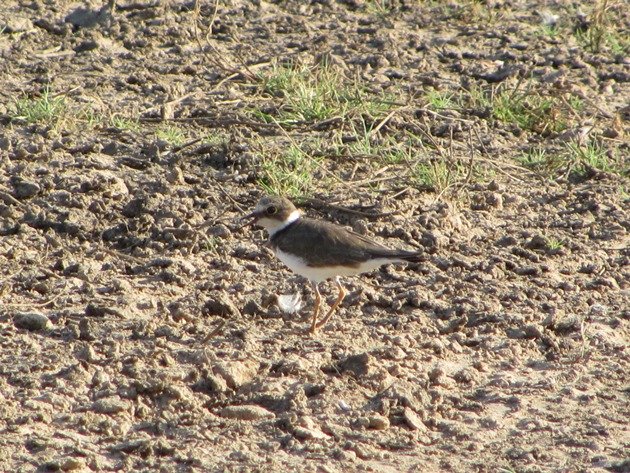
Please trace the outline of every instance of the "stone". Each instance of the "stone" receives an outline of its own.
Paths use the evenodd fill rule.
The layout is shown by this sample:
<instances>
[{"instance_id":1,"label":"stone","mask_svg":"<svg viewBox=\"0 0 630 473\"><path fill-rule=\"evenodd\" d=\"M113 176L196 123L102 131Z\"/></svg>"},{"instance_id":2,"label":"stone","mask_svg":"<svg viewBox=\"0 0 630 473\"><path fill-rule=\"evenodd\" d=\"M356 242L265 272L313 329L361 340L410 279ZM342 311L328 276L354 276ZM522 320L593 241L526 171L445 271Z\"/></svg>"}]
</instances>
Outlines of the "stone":
<instances>
[{"instance_id":1,"label":"stone","mask_svg":"<svg viewBox=\"0 0 630 473\"><path fill-rule=\"evenodd\" d=\"M25 17L16 16L10 15L12 16L6 15L8 16L0 20L0 31L6 34L16 33L28 31L33 29L33 23L29 18Z\"/></svg>"},{"instance_id":2,"label":"stone","mask_svg":"<svg viewBox=\"0 0 630 473\"><path fill-rule=\"evenodd\" d=\"M351 355L346 358L339 363L338 367L341 372L350 372L357 376L366 376L370 371L371 366L374 362L374 358L367 353L363 353L355 355Z\"/></svg>"},{"instance_id":3,"label":"stone","mask_svg":"<svg viewBox=\"0 0 630 473\"><path fill-rule=\"evenodd\" d=\"M16 176L11 179L12 184L14 189L13 196L18 199L27 199L35 196L41 191L41 187L36 183Z\"/></svg>"},{"instance_id":4,"label":"stone","mask_svg":"<svg viewBox=\"0 0 630 473\"><path fill-rule=\"evenodd\" d=\"M411 409L407 407L403 412L403 417L407 425L413 430L422 431L426 431L427 428L423 422L417 414Z\"/></svg>"},{"instance_id":5,"label":"stone","mask_svg":"<svg viewBox=\"0 0 630 473\"><path fill-rule=\"evenodd\" d=\"M322 439L327 438L326 434L318 429L313 429L299 426L294 428L293 434L297 439L304 440L311 440Z\"/></svg>"},{"instance_id":6,"label":"stone","mask_svg":"<svg viewBox=\"0 0 630 473\"><path fill-rule=\"evenodd\" d=\"M242 405L238 406L227 406L220 411L220 416L227 418L251 421L274 418L275 414L260 406L254 405Z\"/></svg>"},{"instance_id":7,"label":"stone","mask_svg":"<svg viewBox=\"0 0 630 473\"><path fill-rule=\"evenodd\" d=\"M230 238L232 234L231 230L225 225L223 224L219 224L210 228L208 232L211 236L218 238L225 239Z\"/></svg>"},{"instance_id":8,"label":"stone","mask_svg":"<svg viewBox=\"0 0 630 473\"><path fill-rule=\"evenodd\" d=\"M389 419L383 416L379 415L373 415L368 418L368 423L367 427L370 429L379 430L385 430L390 427L390 423Z\"/></svg>"},{"instance_id":9,"label":"stone","mask_svg":"<svg viewBox=\"0 0 630 473\"><path fill-rule=\"evenodd\" d=\"M226 362L215 365L213 368L214 373L224 379L230 389L237 389L252 380L258 371L258 363L250 362L242 362L236 361L234 362Z\"/></svg>"},{"instance_id":10,"label":"stone","mask_svg":"<svg viewBox=\"0 0 630 473\"><path fill-rule=\"evenodd\" d=\"M203 312L205 315L224 316L236 316L240 315L240 310L232 301L226 293L219 293L209 298L205 303L203 308Z\"/></svg>"},{"instance_id":11,"label":"stone","mask_svg":"<svg viewBox=\"0 0 630 473\"><path fill-rule=\"evenodd\" d=\"M21 16L8 15L4 18L0 19L0 31L6 34L15 33L20 33L23 31L28 31L33 29L33 22L29 18Z\"/></svg>"},{"instance_id":12,"label":"stone","mask_svg":"<svg viewBox=\"0 0 630 473\"><path fill-rule=\"evenodd\" d=\"M21 329L25 329L30 331L34 331L51 328L52 323L46 315L38 312L20 312L13 315L13 322L16 327Z\"/></svg>"},{"instance_id":13,"label":"stone","mask_svg":"<svg viewBox=\"0 0 630 473\"><path fill-rule=\"evenodd\" d=\"M126 401L122 400L116 396L116 397L107 398L101 399L93 403L91 409L95 412L105 414L115 414L124 411L128 409L128 404Z\"/></svg>"}]
</instances>

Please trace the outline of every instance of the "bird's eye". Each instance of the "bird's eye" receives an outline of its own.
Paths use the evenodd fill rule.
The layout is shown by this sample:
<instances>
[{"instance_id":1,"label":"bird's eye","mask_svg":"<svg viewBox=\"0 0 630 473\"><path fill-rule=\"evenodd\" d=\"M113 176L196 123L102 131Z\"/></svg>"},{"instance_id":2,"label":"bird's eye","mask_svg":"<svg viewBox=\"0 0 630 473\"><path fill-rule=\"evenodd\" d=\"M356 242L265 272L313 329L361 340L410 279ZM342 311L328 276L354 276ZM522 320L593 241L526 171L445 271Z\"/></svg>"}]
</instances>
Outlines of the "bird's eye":
<instances>
[{"instance_id":1,"label":"bird's eye","mask_svg":"<svg viewBox=\"0 0 630 473\"><path fill-rule=\"evenodd\" d=\"M267 214L269 215L273 215L277 213L277 208L275 206L271 206L267 208Z\"/></svg>"}]
</instances>

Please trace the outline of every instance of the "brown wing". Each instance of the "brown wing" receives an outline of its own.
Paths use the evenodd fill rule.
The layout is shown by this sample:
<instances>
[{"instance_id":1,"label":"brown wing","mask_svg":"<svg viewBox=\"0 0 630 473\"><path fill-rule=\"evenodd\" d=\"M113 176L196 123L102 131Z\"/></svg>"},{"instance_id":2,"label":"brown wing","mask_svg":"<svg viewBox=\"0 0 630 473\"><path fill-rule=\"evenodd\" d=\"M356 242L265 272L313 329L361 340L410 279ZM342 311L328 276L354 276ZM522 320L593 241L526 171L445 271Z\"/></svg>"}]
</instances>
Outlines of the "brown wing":
<instances>
[{"instance_id":1,"label":"brown wing","mask_svg":"<svg viewBox=\"0 0 630 473\"><path fill-rule=\"evenodd\" d=\"M282 251L302 254L308 265L313 267L334 265L355 266L371 258L405 259L416 253L389 249L363 236L331 223L303 218L297 221L291 228L290 232L278 236L278 238L271 241Z\"/></svg>"}]
</instances>

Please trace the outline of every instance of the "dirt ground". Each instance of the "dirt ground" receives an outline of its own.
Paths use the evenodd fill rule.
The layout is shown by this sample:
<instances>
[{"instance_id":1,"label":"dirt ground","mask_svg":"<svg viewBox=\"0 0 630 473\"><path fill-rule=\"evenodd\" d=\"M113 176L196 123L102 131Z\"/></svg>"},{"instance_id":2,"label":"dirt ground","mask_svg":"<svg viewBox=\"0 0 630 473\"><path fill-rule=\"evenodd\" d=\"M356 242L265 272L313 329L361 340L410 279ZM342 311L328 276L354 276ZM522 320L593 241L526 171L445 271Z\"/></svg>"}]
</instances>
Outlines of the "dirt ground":
<instances>
[{"instance_id":1,"label":"dirt ground","mask_svg":"<svg viewBox=\"0 0 630 473\"><path fill-rule=\"evenodd\" d=\"M399 472L630 472L630 304L629 105L628 9L620 2L597 2L544 1L308 1L304 2L132 0L97 2L3 0L0 15L0 471ZM424 249L423 263L391 266L345 281L349 295L329 325L312 337L306 333L313 296L306 283L283 267L264 246L265 233L238 221L269 188L298 195L305 214L347 225L392 247ZM335 84L359 84L360 100L350 109L324 117L304 115L273 74L298 68L335 71ZM281 310L278 297L297 293L303 299L300 311ZM404 160L390 153L412 135ZM300 150L300 160L286 163L288 149ZM334 301L334 286L325 285L327 303ZM499 98L518 116L502 113ZM376 97L383 108L363 109ZM287 185L301 171L297 189Z\"/></svg>"}]
</instances>

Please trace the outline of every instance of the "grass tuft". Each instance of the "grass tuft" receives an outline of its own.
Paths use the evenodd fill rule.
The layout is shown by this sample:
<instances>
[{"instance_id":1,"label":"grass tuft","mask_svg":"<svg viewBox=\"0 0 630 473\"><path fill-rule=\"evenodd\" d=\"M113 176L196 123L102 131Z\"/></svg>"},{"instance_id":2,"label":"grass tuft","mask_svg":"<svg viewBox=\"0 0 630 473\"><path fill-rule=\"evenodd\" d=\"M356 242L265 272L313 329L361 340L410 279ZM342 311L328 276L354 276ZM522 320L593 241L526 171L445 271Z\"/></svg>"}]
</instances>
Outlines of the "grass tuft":
<instances>
[{"instance_id":1,"label":"grass tuft","mask_svg":"<svg viewBox=\"0 0 630 473\"><path fill-rule=\"evenodd\" d=\"M14 117L32 124L37 123L55 127L59 125L66 114L67 108L64 96L55 96L47 87L39 98L26 98L18 100L15 104L16 111Z\"/></svg>"},{"instance_id":2,"label":"grass tuft","mask_svg":"<svg viewBox=\"0 0 630 473\"><path fill-rule=\"evenodd\" d=\"M259 185L269 194L286 196L290 198L298 199L310 195L315 177L315 172L318 166L315 158L309 156L301 149L294 144L280 154L269 154L263 153L262 158L262 167L259 179Z\"/></svg>"},{"instance_id":3,"label":"grass tuft","mask_svg":"<svg viewBox=\"0 0 630 473\"><path fill-rule=\"evenodd\" d=\"M563 248L564 244L565 243L561 240L557 238L553 237L546 237L546 241L548 250L551 252L556 252Z\"/></svg>"},{"instance_id":4,"label":"grass tuft","mask_svg":"<svg viewBox=\"0 0 630 473\"><path fill-rule=\"evenodd\" d=\"M600 143L592 141L585 145L581 145L575 142L568 143L565 155L567 159L571 162L576 173L581 176L587 175L590 169L594 169L605 172L615 173L620 172L616 162L609 158L607 149Z\"/></svg>"},{"instance_id":5,"label":"grass tuft","mask_svg":"<svg viewBox=\"0 0 630 473\"><path fill-rule=\"evenodd\" d=\"M576 142L570 142L565 145L565 149L554 153L549 153L542 149L534 148L520 155L517 159L521 165L551 179L556 177L560 173L573 173L578 176L585 177L594 170L626 176L629 172L628 166L623 164L614 151L607 149L603 143L598 141L592 141L585 144L580 144Z\"/></svg>"},{"instance_id":6,"label":"grass tuft","mask_svg":"<svg viewBox=\"0 0 630 473\"><path fill-rule=\"evenodd\" d=\"M630 41L623 31L624 25L617 25L619 16L615 11L624 8L623 2L614 2L607 0L600 0L595 2L590 11L581 24L574 29L575 36L579 44L587 51L594 53L599 53L608 48L613 54L624 55L630 50Z\"/></svg>"},{"instance_id":7,"label":"grass tuft","mask_svg":"<svg viewBox=\"0 0 630 473\"><path fill-rule=\"evenodd\" d=\"M374 14L381 16L389 14L394 8L392 0L367 0L365 3L365 8L367 13Z\"/></svg>"},{"instance_id":8,"label":"grass tuft","mask_svg":"<svg viewBox=\"0 0 630 473\"><path fill-rule=\"evenodd\" d=\"M324 63L315 67L309 67L302 64L282 65L275 65L268 71L260 76L265 93L282 99L282 104L278 109L271 112L258 109L254 111L255 116L267 122L276 121L281 124L327 120L336 117L345 117L350 114L357 115L364 114L373 117L380 116L391 108L391 103L385 98L374 97L357 81L350 81L341 74L331 65Z\"/></svg>"},{"instance_id":9,"label":"grass tuft","mask_svg":"<svg viewBox=\"0 0 630 473\"><path fill-rule=\"evenodd\" d=\"M166 142L173 146L178 146L183 145L186 141L186 136L184 132L179 128L175 126L169 125L164 125L156 130L155 134L158 139Z\"/></svg>"},{"instance_id":10,"label":"grass tuft","mask_svg":"<svg viewBox=\"0 0 630 473\"><path fill-rule=\"evenodd\" d=\"M492 116L496 119L506 123L513 123L521 129L544 135L551 133L559 133L567 128L570 120L570 113L579 110L583 105L577 97L570 98L571 102L564 102L561 97L551 96L545 96L530 90L495 88L484 90L478 87L474 87L469 91L467 96L461 98L462 102L474 107L482 107L490 109ZM530 83L527 88L532 89L534 85Z\"/></svg>"},{"instance_id":11,"label":"grass tuft","mask_svg":"<svg viewBox=\"0 0 630 473\"><path fill-rule=\"evenodd\" d=\"M140 122L136 119L132 119L121 116L117 114L113 114L110 118L110 122L111 126L121 131L140 132Z\"/></svg>"},{"instance_id":12,"label":"grass tuft","mask_svg":"<svg viewBox=\"0 0 630 473\"><path fill-rule=\"evenodd\" d=\"M451 109L456 107L457 103L452 93L445 91L431 90L426 93L426 97L428 104L431 109L436 110Z\"/></svg>"},{"instance_id":13,"label":"grass tuft","mask_svg":"<svg viewBox=\"0 0 630 473\"><path fill-rule=\"evenodd\" d=\"M534 148L516 157L517 161L523 166L542 175L551 178L565 165L564 159L560 153L552 154L541 148Z\"/></svg>"},{"instance_id":14,"label":"grass tuft","mask_svg":"<svg viewBox=\"0 0 630 473\"><path fill-rule=\"evenodd\" d=\"M413 170L412 174L412 178L417 186L422 189L430 189L438 194L442 193L459 181L465 178L466 174L466 169L461 163L450 163L443 159L427 162L423 161L418 163Z\"/></svg>"}]
</instances>

